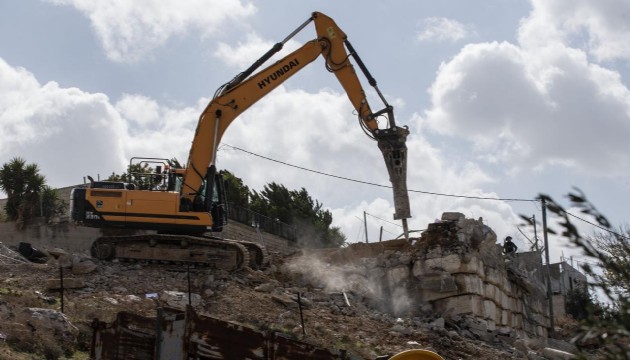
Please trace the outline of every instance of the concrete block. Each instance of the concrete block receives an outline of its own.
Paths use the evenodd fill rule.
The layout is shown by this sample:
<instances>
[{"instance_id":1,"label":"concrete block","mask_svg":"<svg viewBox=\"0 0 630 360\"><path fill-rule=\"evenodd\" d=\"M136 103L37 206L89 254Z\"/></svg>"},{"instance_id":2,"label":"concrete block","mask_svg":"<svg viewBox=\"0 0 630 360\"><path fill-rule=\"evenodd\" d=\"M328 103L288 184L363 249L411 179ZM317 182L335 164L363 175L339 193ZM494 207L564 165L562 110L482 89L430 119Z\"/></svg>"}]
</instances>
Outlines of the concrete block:
<instances>
[{"instance_id":1,"label":"concrete block","mask_svg":"<svg viewBox=\"0 0 630 360\"><path fill-rule=\"evenodd\" d=\"M505 284L506 277L505 273L503 273L497 270L497 269L486 267L485 270L485 278L484 280L488 283L492 284L501 288L505 288L504 284Z\"/></svg>"},{"instance_id":2,"label":"concrete block","mask_svg":"<svg viewBox=\"0 0 630 360\"><path fill-rule=\"evenodd\" d=\"M456 296L445 299L434 305L440 311L444 311L449 313L452 315L467 314L471 314L479 317L483 316L483 311L482 298L477 295L464 295L460 296Z\"/></svg>"},{"instance_id":3,"label":"concrete block","mask_svg":"<svg viewBox=\"0 0 630 360\"><path fill-rule=\"evenodd\" d=\"M501 317L500 324L503 326L510 324L511 314L512 313L506 310L502 310L501 313Z\"/></svg>"},{"instance_id":4,"label":"concrete block","mask_svg":"<svg viewBox=\"0 0 630 360\"><path fill-rule=\"evenodd\" d=\"M511 301L509 296L505 293L501 291L497 294L498 299L498 303L499 303L501 308L504 309L511 309Z\"/></svg>"},{"instance_id":5,"label":"concrete block","mask_svg":"<svg viewBox=\"0 0 630 360\"><path fill-rule=\"evenodd\" d=\"M472 274L457 274L454 276L457 286L459 294L474 294L484 296L484 284L482 280L479 276Z\"/></svg>"},{"instance_id":6,"label":"concrete block","mask_svg":"<svg viewBox=\"0 0 630 360\"><path fill-rule=\"evenodd\" d=\"M511 327L515 329L523 329L523 318L521 314L513 314L512 318L512 322Z\"/></svg>"},{"instance_id":7,"label":"concrete block","mask_svg":"<svg viewBox=\"0 0 630 360\"><path fill-rule=\"evenodd\" d=\"M387 270L387 277L390 287L396 287L400 286L409 279L410 273L409 267L405 266L399 266Z\"/></svg>"},{"instance_id":8,"label":"concrete block","mask_svg":"<svg viewBox=\"0 0 630 360\"><path fill-rule=\"evenodd\" d=\"M465 215L463 213L457 212L444 212L441 217L441 220L444 221L458 221L461 219L465 219Z\"/></svg>"},{"instance_id":9,"label":"concrete block","mask_svg":"<svg viewBox=\"0 0 630 360\"><path fill-rule=\"evenodd\" d=\"M483 264L482 260L476 257L471 257L468 262L462 262L458 272L462 273L466 273L477 274L482 277L482 278L486 276L485 273Z\"/></svg>"},{"instance_id":10,"label":"concrete block","mask_svg":"<svg viewBox=\"0 0 630 360\"><path fill-rule=\"evenodd\" d=\"M424 276L417 281L417 285L421 292L421 299L424 301L433 301L450 297L458 293L458 288L453 277L447 273L439 273L435 274L428 274Z\"/></svg>"},{"instance_id":11,"label":"concrete block","mask_svg":"<svg viewBox=\"0 0 630 360\"><path fill-rule=\"evenodd\" d=\"M486 319L492 320L493 321L493 323L496 318L497 314L497 309L496 305L493 301L489 300L484 300L483 303L484 312L483 317Z\"/></svg>"},{"instance_id":12,"label":"concrete block","mask_svg":"<svg viewBox=\"0 0 630 360\"><path fill-rule=\"evenodd\" d=\"M452 254L447 256L443 257L428 259L424 262L425 271L438 270L445 271L451 273L458 273L461 266L462 260L459 254Z\"/></svg>"}]
</instances>

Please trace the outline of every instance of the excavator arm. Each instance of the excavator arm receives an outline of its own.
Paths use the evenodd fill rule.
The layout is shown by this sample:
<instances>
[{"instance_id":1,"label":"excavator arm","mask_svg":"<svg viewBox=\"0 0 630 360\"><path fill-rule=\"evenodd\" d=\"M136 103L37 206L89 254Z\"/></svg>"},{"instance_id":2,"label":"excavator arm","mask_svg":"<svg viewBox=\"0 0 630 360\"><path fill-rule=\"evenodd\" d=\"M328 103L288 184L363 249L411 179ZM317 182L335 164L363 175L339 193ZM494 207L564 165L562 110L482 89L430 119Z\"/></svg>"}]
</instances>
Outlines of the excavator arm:
<instances>
[{"instance_id":1,"label":"excavator arm","mask_svg":"<svg viewBox=\"0 0 630 360\"><path fill-rule=\"evenodd\" d=\"M217 148L225 132L234 119L285 81L322 55L329 71L333 72L341 84L358 114L361 125L367 135L376 140L385 160L394 193L395 219L402 219L405 235L408 236L406 220L411 216L406 184L406 138L409 133L407 129L396 126L392 107L385 100L372 77L344 33L330 17L315 11L308 20L281 42L277 44L249 68L219 89L200 116L193 140L184 174L181 195L185 201L192 203L201 190L209 167L216 163ZM282 48L285 43L312 21L316 24L317 38L309 42L263 70L256 72L258 68ZM384 104L384 108L374 113L371 109L362 86L350 61L350 57L354 58L371 85L375 88ZM379 129L377 119L382 116L387 118L388 127Z\"/></svg>"},{"instance_id":2,"label":"excavator arm","mask_svg":"<svg viewBox=\"0 0 630 360\"><path fill-rule=\"evenodd\" d=\"M268 261L266 249L259 244L237 239L220 239L206 233L221 231L226 219L225 206L226 202L221 175L216 173L217 147L230 124L243 112L289 78L322 55L327 69L334 73L346 92L358 115L360 125L369 137L376 140L385 160L394 193L395 219L401 219L405 236L409 237L406 220L411 216L406 185L406 139L409 131L395 125L392 107L385 101L374 80L344 34L330 18L320 13L314 13L307 21L248 68L218 90L199 118L186 167L167 159L134 157L130 160L128 181L92 181L89 185L73 189L71 197L71 218L80 225L101 228L150 230L158 233L104 235L92 242L91 255L101 260L124 259L139 261L182 262L200 264L230 271L241 269L245 266L255 268L264 267ZM285 43L311 22L315 23L317 37L270 66L260 69ZM383 109L373 113L351 61L352 57L384 103ZM132 173L133 164L143 166L155 166L155 173Z\"/></svg>"}]
</instances>

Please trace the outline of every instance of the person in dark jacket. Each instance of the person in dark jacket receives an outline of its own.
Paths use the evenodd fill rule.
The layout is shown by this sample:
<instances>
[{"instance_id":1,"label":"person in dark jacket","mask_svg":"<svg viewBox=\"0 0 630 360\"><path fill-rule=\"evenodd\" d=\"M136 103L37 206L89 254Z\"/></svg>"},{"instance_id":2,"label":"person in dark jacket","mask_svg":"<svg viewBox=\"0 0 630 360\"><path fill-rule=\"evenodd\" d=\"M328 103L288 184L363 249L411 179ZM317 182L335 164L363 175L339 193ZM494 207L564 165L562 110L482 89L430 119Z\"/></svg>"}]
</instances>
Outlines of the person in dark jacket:
<instances>
[{"instance_id":1,"label":"person in dark jacket","mask_svg":"<svg viewBox=\"0 0 630 360\"><path fill-rule=\"evenodd\" d=\"M511 236L507 236L504 241L503 248L504 255L505 254L513 254L517 252L518 248L512 241L512 237Z\"/></svg>"}]
</instances>

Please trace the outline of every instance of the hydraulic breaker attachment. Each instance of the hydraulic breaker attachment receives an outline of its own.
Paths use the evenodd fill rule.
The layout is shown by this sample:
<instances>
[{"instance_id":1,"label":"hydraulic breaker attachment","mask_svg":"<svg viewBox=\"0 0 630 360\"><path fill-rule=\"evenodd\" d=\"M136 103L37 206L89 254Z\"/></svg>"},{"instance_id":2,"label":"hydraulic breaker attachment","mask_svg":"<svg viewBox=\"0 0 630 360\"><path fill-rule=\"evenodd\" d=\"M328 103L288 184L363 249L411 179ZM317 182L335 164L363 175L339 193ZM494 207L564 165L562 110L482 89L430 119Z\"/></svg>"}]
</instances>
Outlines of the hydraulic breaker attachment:
<instances>
[{"instance_id":1,"label":"hydraulic breaker attachment","mask_svg":"<svg viewBox=\"0 0 630 360\"><path fill-rule=\"evenodd\" d=\"M406 127L403 128L396 126L386 129L379 129L374 132L379 148L383 155L392 186L395 210L394 217L395 220L402 220L404 229L405 237L408 238L408 232L406 219L411 217L409 200L406 181L407 163L407 152L406 141L409 131Z\"/></svg>"}]
</instances>

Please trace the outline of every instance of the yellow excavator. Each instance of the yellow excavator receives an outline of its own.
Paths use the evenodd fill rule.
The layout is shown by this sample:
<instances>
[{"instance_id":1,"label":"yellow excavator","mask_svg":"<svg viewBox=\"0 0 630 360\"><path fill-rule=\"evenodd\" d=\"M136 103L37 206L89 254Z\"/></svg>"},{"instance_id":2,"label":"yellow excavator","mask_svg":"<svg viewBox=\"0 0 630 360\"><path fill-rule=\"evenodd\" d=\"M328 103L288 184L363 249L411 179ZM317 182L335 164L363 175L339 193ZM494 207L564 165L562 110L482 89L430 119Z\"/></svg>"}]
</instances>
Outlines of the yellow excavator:
<instances>
[{"instance_id":1,"label":"yellow excavator","mask_svg":"<svg viewBox=\"0 0 630 360\"><path fill-rule=\"evenodd\" d=\"M325 61L325 68L337 77L358 115L360 126L368 136L376 141L383 155L393 189L395 210L394 219L402 220L404 235L408 237L407 218L411 217L406 182L407 150L405 142L410 131L395 124L393 109L386 101L373 78L344 33L330 17L315 11L311 17L282 41L278 43L247 69L219 88L210 102L200 116L186 165L178 166L168 159L146 158L133 158L130 163L129 175L136 164L141 168L150 165L156 169L152 174L136 174L141 180L114 182L91 180L87 186L75 188L71 196L71 217L78 224L92 227L152 230L158 232L139 235L104 236L95 240L91 247L92 256L101 259L127 259L175 262L200 263L226 270L236 270L248 265L256 268L265 265L267 258L265 249L260 244L212 237L211 233L220 231L226 222L226 203L223 180L215 166L218 146L229 125L248 108L321 55ZM310 23L314 21L317 37L261 71L257 70L284 46L286 42ZM385 105L383 109L375 112L371 110L351 60L353 59ZM379 123L387 125L379 129Z\"/></svg>"}]
</instances>

